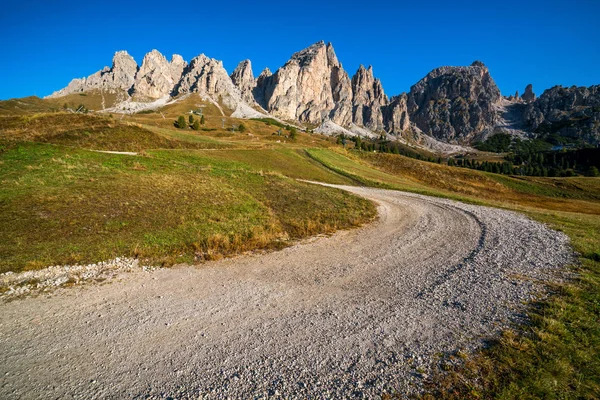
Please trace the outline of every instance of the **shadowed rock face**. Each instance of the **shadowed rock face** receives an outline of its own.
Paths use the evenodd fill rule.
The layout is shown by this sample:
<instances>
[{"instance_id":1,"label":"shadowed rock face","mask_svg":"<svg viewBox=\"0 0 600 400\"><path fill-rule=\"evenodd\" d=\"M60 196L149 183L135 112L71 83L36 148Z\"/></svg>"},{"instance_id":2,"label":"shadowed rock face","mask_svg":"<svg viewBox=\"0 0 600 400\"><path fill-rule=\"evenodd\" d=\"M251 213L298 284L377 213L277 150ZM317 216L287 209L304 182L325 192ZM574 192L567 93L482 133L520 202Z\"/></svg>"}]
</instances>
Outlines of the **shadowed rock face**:
<instances>
[{"instance_id":1,"label":"shadowed rock face","mask_svg":"<svg viewBox=\"0 0 600 400\"><path fill-rule=\"evenodd\" d=\"M524 119L529 128L539 134L551 134L556 133L562 136L582 139L589 143L598 144L600 140L600 84L589 87L568 87L556 86L547 90L536 100L528 105L524 113Z\"/></svg>"},{"instance_id":2,"label":"shadowed rock face","mask_svg":"<svg viewBox=\"0 0 600 400\"><path fill-rule=\"evenodd\" d=\"M270 79L272 75L272 73L269 68L265 68L261 73L256 80L256 85L252 91L253 96L258 105L260 105L263 109L267 109L266 93L265 93Z\"/></svg>"},{"instance_id":3,"label":"shadowed rock face","mask_svg":"<svg viewBox=\"0 0 600 400\"><path fill-rule=\"evenodd\" d=\"M410 125L410 118L408 112L408 108L407 104L408 100L408 96L405 92L400 95L393 97L387 106L383 108L383 116L386 132L394 134L399 134L409 129Z\"/></svg>"},{"instance_id":4,"label":"shadowed rock face","mask_svg":"<svg viewBox=\"0 0 600 400\"><path fill-rule=\"evenodd\" d=\"M468 143L487 130L493 128L496 120L496 113L493 106L501 98L500 91L491 77L487 68L483 63L477 61L468 67L442 67L434 70L412 87L408 96L408 109L411 121L425 133L445 142L456 143Z\"/></svg>"}]
</instances>

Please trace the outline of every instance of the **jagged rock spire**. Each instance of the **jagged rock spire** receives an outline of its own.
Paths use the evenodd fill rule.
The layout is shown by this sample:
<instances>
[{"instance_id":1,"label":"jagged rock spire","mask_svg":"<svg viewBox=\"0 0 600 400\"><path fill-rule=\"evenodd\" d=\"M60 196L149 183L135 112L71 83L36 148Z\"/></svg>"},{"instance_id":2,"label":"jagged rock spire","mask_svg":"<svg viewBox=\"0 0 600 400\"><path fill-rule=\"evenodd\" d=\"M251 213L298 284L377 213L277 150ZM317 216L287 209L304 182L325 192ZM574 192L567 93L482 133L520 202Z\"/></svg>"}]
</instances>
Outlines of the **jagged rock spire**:
<instances>
[{"instance_id":1,"label":"jagged rock spire","mask_svg":"<svg viewBox=\"0 0 600 400\"><path fill-rule=\"evenodd\" d=\"M384 93L380 80L374 78L372 65L367 69L361 64L356 73L352 79L353 105L353 122L358 125L376 131L380 131L384 129L384 125L383 116L381 108L389 103L387 97Z\"/></svg>"},{"instance_id":2,"label":"jagged rock spire","mask_svg":"<svg viewBox=\"0 0 600 400\"><path fill-rule=\"evenodd\" d=\"M240 62L236 68L230 76L233 83L240 91L244 100L250 103L254 103L255 99L254 98L253 91L256 86L256 81L253 75L251 61L249 60L245 60Z\"/></svg>"},{"instance_id":3,"label":"jagged rock spire","mask_svg":"<svg viewBox=\"0 0 600 400\"><path fill-rule=\"evenodd\" d=\"M179 81L186 64L182 57L174 54L170 63L158 50L153 50L146 54L143 60L142 65L136 76L133 93L139 97L153 99L171 95L175 86Z\"/></svg>"}]
</instances>

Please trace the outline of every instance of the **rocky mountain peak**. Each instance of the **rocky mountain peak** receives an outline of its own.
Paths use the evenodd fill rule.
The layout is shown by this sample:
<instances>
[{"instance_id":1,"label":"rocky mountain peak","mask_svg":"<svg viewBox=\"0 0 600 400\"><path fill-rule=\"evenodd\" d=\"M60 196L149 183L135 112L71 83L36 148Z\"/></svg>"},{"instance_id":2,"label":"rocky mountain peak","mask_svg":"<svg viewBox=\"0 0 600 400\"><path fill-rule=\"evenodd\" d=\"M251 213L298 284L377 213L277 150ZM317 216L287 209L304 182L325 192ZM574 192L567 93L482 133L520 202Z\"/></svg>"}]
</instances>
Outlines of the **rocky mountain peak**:
<instances>
[{"instance_id":1,"label":"rocky mountain peak","mask_svg":"<svg viewBox=\"0 0 600 400\"><path fill-rule=\"evenodd\" d=\"M411 87L408 100L408 108L412 122L425 133L441 140L452 143L469 143L479 135L493 129L497 117L494 106L501 98L500 92L486 67L480 62L474 62L470 67L442 67L432 71L416 84Z\"/></svg>"},{"instance_id":2,"label":"rocky mountain peak","mask_svg":"<svg viewBox=\"0 0 600 400\"><path fill-rule=\"evenodd\" d=\"M291 59L271 76L258 80L255 92L257 100L266 110L283 119L320 124L327 118L332 118L337 123L350 123L350 110L349 97L350 91L349 80L337 58L332 46L320 41L292 55ZM344 110L337 110L338 103L343 103Z\"/></svg>"},{"instance_id":3,"label":"rocky mountain peak","mask_svg":"<svg viewBox=\"0 0 600 400\"><path fill-rule=\"evenodd\" d=\"M578 137L589 143L596 145L600 144L600 85L586 87L579 87L575 86L569 87L555 86L544 91L540 97L528 103L524 114L524 118L528 128L535 132L540 129L544 132L558 133L559 135L573 138ZM532 87L528 85L532 94Z\"/></svg>"},{"instance_id":4,"label":"rocky mountain peak","mask_svg":"<svg viewBox=\"0 0 600 400\"><path fill-rule=\"evenodd\" d=\"M263 78L270 77L272 74L271 70L267 67L260 73L260 74L258 79Z\"/></svg>"},{"instance_id":5,"label":"rocky mountain peak","mask_svg":"<svg viewBox=\"0 0 600 400\"><path fill-rule=\"evenodd\" d=\"M138 68L137 64L133 58L125 51L118 51L113 55L112 67L105 67L101 70L85 78L74 79L64 88L48 96L50 98L63 96L75 93L79 93L92 90L105 90L111 92L128 91L133 85Z\"/></svg>"},{"instance_id":6,"label":"rocky mountain peak","mask_svg":"<svg viewBox=\"0 0 600 400\"><path fill-rule=\"evenodd\" d=\"M224 68L222 62L218 60L210 58L203 54L201 54L190 61L190 64L184 69L179 83L175 89L176 94L199 93L202 95L212 96L216 98L220 97L224 104L231 109L235 109L241 99L241 95L240 91L234 84Z\"/></svg>"},{"instance_id":7,"label":"rocky mountain peak","mask_svg":"<svg viewBox=\"0 0 600 400\"><path fill-rule=\"evenodd\" d=\"M171 95L175 86L179 81L186 64L181 55L173 55L170 63L159 51L155 49L145 55L141 67L136 76L133 91L136 96L153 99Z\"/></svg>"},{"instance_id":8,"label":"rocky mountain peak","mask_svg":"<svg viewBox=\"0 0 600 400\"><path fill-rule=\"evenodd\" d=\"M256 81L253 74L250 60L245 60L240 62L233 72L230 76L233 83L240 91L242 95L243 99L251 104L255 102L254 98L253 91L256 85Z\"/></svg>"},{"instance_id":9,"label":"rocky mountain peak","mask_svg":"<svg viewBox=\"0 0 600 400\"><path fill-rule=\"evenodd\" d=\"M532 84L528 84L526 87L524 92L522 96L521 95L522 100L528 103L535 101L536 97L535 93L534 93L532 88Z\"/></svg>"},{"instance_id":10,"label":"rocky mountain peak","mask_svg":"<svg viewBox=\"0 0 600 400\"><path fill-rule=\"evenodd\" d=\"M254 81L254 77L253 74L250 60L244 60L239 63L230 76L234 84L239 87Z\"/></svg>"},{"instance_id":11,"label":"rocky mountain peak","mask_svg":"<svg viewBox=\"0 0 600 400\"><path fill-rule=\"evenodd\" d=\"M339 61L335 52L332 44L328 43L326 47L327 59L330 66L332 66L341 67L341 63Z\"/></svg>"},{"instance_id":12,"label":"rocky mountain peak","mask_svg":"<svg viewBox=\"0 0 600 400\"><path fill-rule=\"evenodd\" d=\"M135 60L125 51L117 51L113 57L112 66L110 70L112 83L112 87L124 90L129 90L135 82L135 76L138 70L138 66Z\"/></svg>"},{"instance_id":13,"label":"rocky mountain peak","mask_svg":"<svg viewBox=\"0 0 600 400\"><path fill-rule=\"evenodd\" d=\"M287 63L295 62L301 67L307 66L314 62L315 59L327 60L327 47L323 41L320 41L304 49L293 54L291 58Z\"/></svg>"},{"instance_id":14,"label":"rocky mountain peak","mask_svg":"<svg viewBox=\"0 0 600 400\"><path fill-rule=\"evenodd\" d=\"M172 55L170 62L156 49L145 55L141 68L126 51L116 52L111 65L85 78L75 79L65 88L48 97L55 97L97 89L119 94L118 99L125 100L134 95L137 101L184 94L195 92L236 110L259 105L268 113L285 120L316 125L329 123L364 134L369 132L403 134L408 131L420 135L425 134L447 143L469 144L493 132L506 128L508 122L518 128L522 134L557 132L562 135L581 137L589 143L598 143L600 139L600 86L566 88L559 86L547 90L537 99L530 83L520 97L518 90L514 96L502 97L486 66L479 60L468 66L436 68L425 76L406 93L387 99L380 80L375 77L373 67L361 65L351 79L337 57L332 44L320 41L292 55L289 61L273 73L266 67L255 80L250 60L241 61L230 76L225 70L222 63L203 54L192 59L189 66L180 55Z\"/></svg>"},{"instance_id":15,"label":"rocky mountain peak","mask_svg":"<svg viewBox=\"0 0 600 400\"><path fill-rule=\"evenodd\" d=\"M363 126L375 131L379 131L384 129L384 125L383 116L381 108L389 103L387 97L384 93L380 80L374 78L372 66L367 69L361 64L352 79L353 107L353 122L359 126Z\"/></svg>"}]
</instances>

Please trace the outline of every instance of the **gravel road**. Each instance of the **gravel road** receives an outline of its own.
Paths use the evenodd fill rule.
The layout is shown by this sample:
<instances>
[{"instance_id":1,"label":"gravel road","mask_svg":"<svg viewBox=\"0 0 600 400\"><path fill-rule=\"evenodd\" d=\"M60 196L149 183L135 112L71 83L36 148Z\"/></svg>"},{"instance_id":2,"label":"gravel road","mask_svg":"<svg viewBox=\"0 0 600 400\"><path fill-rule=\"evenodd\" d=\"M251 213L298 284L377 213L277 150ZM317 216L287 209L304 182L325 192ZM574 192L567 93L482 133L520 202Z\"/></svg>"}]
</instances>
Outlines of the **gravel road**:
<instances>
[{"instance_id":1,"label":"gravel road","mask_svg":"<svg viewBox=\"0 0 600 400\"><path fill-rule=\"evenodd\" d=\"M383 392L414 393L442 354L473 350L504 327L523 319L524 304L542 287L538 281L556 279L573 258L566 236L515 213L407 193L366 188L341 187L379 203L379 219L366 227L304 242L286 249L264 255L243 256L211 263L145 272L129 272L107 285L91 284L62 290L51 295L0 303L0 399L52 398L269 398L371 398Z\"/></svg>"}]
</instances>

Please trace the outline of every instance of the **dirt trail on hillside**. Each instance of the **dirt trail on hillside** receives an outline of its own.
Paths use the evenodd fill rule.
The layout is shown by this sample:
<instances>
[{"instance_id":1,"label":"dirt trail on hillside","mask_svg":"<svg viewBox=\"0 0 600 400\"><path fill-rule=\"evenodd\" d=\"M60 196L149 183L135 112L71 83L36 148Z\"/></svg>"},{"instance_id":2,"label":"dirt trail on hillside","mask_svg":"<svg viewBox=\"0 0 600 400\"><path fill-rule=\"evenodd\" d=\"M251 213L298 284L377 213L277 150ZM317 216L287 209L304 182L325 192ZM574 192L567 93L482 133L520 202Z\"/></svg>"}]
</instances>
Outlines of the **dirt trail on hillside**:
<instances>
[{"instance_id":1,"label":"dirt trail on hillside","mask_svg":"<svg viewBox=\"0 0 600 400\"><path fill-rule=\"evenodd\" d=\"M342 187L352 192L377 201L381 218L366 227L308 241L267 255L244 256L194 267L179 267L147 273L133 272L107 285L89 285L63 290L50 297L29 298L0 304L0 399L43 398L239 398L335 398L372 397L385 391L411 393L418 389L440 356L461 349L472 350L513 321L522 319L523 303L531 299L538 279L551 279L573 259L566 237L520 215L506 211L406 193L366 188Z\"/></svg>"}]
</instances>

